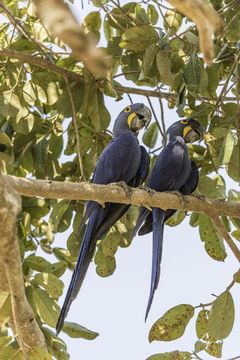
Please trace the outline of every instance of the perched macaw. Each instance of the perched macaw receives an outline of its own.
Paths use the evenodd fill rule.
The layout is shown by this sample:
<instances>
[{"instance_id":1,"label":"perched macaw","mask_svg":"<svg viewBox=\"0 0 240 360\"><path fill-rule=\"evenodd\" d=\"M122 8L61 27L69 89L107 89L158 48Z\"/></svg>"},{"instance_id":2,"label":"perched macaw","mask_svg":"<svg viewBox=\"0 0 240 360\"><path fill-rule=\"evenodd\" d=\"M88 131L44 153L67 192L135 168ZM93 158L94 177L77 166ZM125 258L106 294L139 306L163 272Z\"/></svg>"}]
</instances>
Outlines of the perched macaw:
<instances>
[{"instance_id":1,"label":"perched macaw","mask_svg":"<svg viewBox=\"0 0 240 360\"><path fill-rule=\"evenodd\" d=\"M151 120L151 113L148 107L140 103L135 103L124 108L115 121L113 129L113 139L103 151L97 163L92 182L96 184L106 184L116 182L123 182L132 187L136 187L144 182L149 170L149 157L144 147L139 145L137 138L138 133L143 127L147 127ZM76 265L58 321L56 327L56 333L58 334L62 328L69 309L72 302L76 297L79 291L94 253L96 242L109 230L111 226L125 214L130 205L113 203L106 203L104 208L96 202L88 200L85 215L80 226L80 230L88 218L88 222L82 242Z\"/></svg>"},{"instance_id":2,"label":"perched macaw","mask_svg":"<svg viewBox=\"0 0 240 360\"><path fill-rule=\"evenodd\" d=\"M190 160L186 143L190 143L202 139L204 134L204 128L195 119L185 119L174 123L169 127L166 133L164 147L154 164L147 184L148 188L158 191L178 191L184 195L191 194L197 186L198 182L198 170L196 164ZM145 316L146 321L150 309L155 291L158 285L160 273L160 265L162 253L163 231L164 223L169 217L173 215L176 210L169 209L165 211L159 208L152 207L152 212L148 209L141 207L133 235L139 231L139 236L153 231L152 267L152 269L150 293Z\"/></svg>"}]
</instances>

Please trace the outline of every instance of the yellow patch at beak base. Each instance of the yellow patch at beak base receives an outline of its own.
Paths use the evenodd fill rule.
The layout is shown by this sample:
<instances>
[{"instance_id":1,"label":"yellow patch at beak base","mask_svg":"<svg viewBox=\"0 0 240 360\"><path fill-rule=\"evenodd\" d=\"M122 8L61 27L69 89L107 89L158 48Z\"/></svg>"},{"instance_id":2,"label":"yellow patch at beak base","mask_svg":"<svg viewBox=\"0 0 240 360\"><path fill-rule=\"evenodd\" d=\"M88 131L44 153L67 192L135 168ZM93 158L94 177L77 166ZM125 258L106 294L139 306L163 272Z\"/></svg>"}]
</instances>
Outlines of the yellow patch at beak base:
<instances>
[{"instance_id":1,"label":"yellow patch at beak base","mask_svg":"<svg viewBox=\"0 0 240 360\"><path fill-rule=\"evenodd\" d=\"M186 126L183 131L183 137L184 139L186 135L191 129L192 131L192 127L190 126Z\"/></svg>"},{"instance_id":2,"label":"yellow patch at beak base","mask_svg":"<svg viewBox=\"0 0 240 360\"><path fill-rule=\"evenodd\" d=\"M134 112L128 116L128 120L127 120L129 127L130 128L131 128L131 124L132 120L135 116L137 116L135 112Z\"/></svg>"}]
</instances>

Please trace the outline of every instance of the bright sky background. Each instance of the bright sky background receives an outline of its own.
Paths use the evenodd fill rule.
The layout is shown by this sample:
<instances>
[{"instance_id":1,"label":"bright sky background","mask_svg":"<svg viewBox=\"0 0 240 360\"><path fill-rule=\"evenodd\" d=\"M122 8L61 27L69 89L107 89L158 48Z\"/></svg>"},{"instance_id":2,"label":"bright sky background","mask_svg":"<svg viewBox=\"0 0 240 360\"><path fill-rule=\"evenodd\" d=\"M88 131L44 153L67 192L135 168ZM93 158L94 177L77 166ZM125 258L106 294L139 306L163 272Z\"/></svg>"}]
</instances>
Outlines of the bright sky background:
<instances>
[{"instance_id":1,"label":"bright sky background","mask_svg":"<svg viewBox=\"0 0 240 360\"><path fill-rule=\"evenodd\" d=\"M148 342L148 333L153 323L172 307L184 303L196 306L202 303L208 303L214 299L211 294L220 295L232 281L232 276L240 267L226 244L228 256L224 263L215 261L207 255L199 235L198 228L189 227L188 216L182 224L173 229L165 225L163 252L160 281L147 322L143 322L149 293L151 269L152 234L141 237L136 237L130 247L125 249L119 249L116 255L117 267L113 275L107 278L100 278L95 271L95 264L92 262L78 297L73 303L66 320L76 322L94 331L99 332L99 336L95 340L73 339L61 332L60 336L67 344L71 360L83 359L88 360L134 360L145 359L151 355L175 350L184 351L192 351L197 337L195 333L195 323L197 315L200 309L196 310L195 316L191 320L184 334L180 339L170 342ZM240 355L239 335L240 329L240 284L236 284L231 290L235 304L236 316L233 330L230 336L224 340L223 355L224 360ZM123 100L117 103L113 98L106 97L106 105L112 117L111 127L118 114L129 102L126 95ZM98 10L86 2L83 10L80 1L74 4L74 13L80 15L79 20L84 18L90 10ZM176 111L167 109L167 103L164 99L164 112L167 126L178 119ZM58 235L55 242L56 246L64 247L70 231L63 234ZM66 286L64 296L59 300L62 305L72 273L68 270L62 278ZM148 105L143 96L132 96L133 102L143 102ZM213 359L203 351L198 354L203 360ZM155 99L154 104L156 112L160 119L159 103ZM233 188L233 183L230 179L227 184L229 188ZM124 78L118 78L120 82Z\"/></svg>"}]
</instances>

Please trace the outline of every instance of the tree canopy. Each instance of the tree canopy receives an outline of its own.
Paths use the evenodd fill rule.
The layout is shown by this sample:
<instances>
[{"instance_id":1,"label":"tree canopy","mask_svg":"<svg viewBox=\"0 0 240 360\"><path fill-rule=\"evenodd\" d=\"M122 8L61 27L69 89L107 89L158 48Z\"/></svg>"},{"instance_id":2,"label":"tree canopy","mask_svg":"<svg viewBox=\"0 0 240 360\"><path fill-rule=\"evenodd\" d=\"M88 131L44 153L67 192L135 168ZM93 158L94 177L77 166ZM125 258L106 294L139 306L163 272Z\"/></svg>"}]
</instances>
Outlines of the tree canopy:
<instances>
[{"instance_id":1,"label":"tree canopy","mask_svg":"<svg viewBox=\"0 0 240 360\"><path fill-rule=\"evenodd\" d=\"M150 105L154 120L141 139L148 151L152 166L160 150L155 144L164 137L166 128L164 111L167 107L177 112L179 118L190 117L198 120L206 129L204 144L188 145L190 157L196 162L200 174L198 192L205 198L187 199L186 210L193 210L190 219L190 226L199 228L199 233L208 255L217 261L224 261L227 255L225 248L226 241L239 262L240 252L234 242L240 241L240 191L236 191L240 181L240 84L240 41L239 37L240 7L238 0L211 0L203 3L199 0L185 1L187 9L178 7L181 1L164 2L157 0L134 1L92 0L95 8L78 24L69 7L71 1L51 0L32 1L0 0L1 15L0 50L0 149L1 188L0 223L3 238L0 245L0 359L50 359L65 360L69 358L66 344L54 332L60 309L58 302L64 287L61 277L66 269L74 269L81 242L78 229L85 207L85 200L95 198L103 204L106 197L113 199L113 189L100 189L84 185L78 198L70 183L90 181L100 154L113 137L110 130L111 110L104 105L106 97L115 97L120 112L123 108L121 101L125 95L138 94L140 100ZM182 336L189 321L195 315L197 340L194 351L184 352L178 351L150 356L148 360L196 359L200 350L220 358L224 339L230 335L234 322L234 301L230 290L240 282L240 269L229 281L229 286L212 302L195 308L189 304L178 305L160 316L150 330L149 341L170 341ZM99 240L94 260L97 274L103 277L112 275L116 268L115 255L119 247L128 247L131 243L132 232L142 195L146 197L145 204L152 205L154 200L142 190L134 190L130 209L125 216L112 227L104 239ZM177 226L187 216L180 201L172 194L163 194L155 199L159 205L166 203L166 195L178 211L167 223L171 226ZM94 339L99 334L74 323L66 322L62 331L72 337ZM60 248L54 242L55 234L65 232L70 226L72 231L67 241L67 248ZM120 190L113 201L130 202ZM226 192L226 182L228 178L235 182L236 187ZM157 112L152 103L151 98L158 98L161 111ZM39 247L45 253L44 257L37 255ZM54 253L55 261L48 259ZM58 190L55 181L60 183Z\"/></svg>"}]
</instances>

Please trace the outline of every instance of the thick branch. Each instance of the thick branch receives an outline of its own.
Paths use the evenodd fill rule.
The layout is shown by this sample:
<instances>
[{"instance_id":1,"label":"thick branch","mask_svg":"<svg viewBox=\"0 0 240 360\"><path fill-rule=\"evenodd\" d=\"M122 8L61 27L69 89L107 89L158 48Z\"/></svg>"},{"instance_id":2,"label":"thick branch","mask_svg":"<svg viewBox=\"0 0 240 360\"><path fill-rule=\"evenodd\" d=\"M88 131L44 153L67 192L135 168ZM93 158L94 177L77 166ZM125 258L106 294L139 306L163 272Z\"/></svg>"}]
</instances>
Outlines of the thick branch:
<instances>
[{"instance_id":1,"label":"thick branch","mask_svg":"<svg viewBox=\"0 0 240 360\"><path fill-rule=\"evenodd\" d=\"M199 32L199 36L200 48L204 56L205 61L209 67L212 63L214 55L214 47L212 37L214 33L218 33L223 30L224 22L215 10L203 1L201 0L184 0L186 1L178 0L168 0L172 5L186 16L192 19L196 24Z\"/></svg>"},{"instance_id":2,"label":"thick branch","mask_svg":"<svg viewBox=\"0 0 240 360\"><path fill-rule=\"evenodd\" d=\"M26 298L22 270L20 252L18 243L16 223L16 217L21 208L21 200L19 195L11 185L6 176L0 176L0 201L1 205L0 210L0 226L1 230L0 251L0 272L1 276L0 285L0 291L7 291L11 294L12 314L11 319L9 322L12 326L20 347L25 355L31 347L37 346L45 349L45 341L43 335L38 326L37 322L35 321L33 312Z\"/></svg>"},{"instance_id":3,"label":"thick branch","mask_svg":"<svg viewBox=\"0 0 240 360\"><path fill-rule=\"evenodd\" d=\"M132 193L130 199L129 198L122 187L114 184L112 185L102 185L92 184L85 182L77 183L49 181L47 180L33 180L7 175L3 175L6 179L11 184L19 194L32 197L37 196L48 198L80 200L92 200L101 203L109 202L131 204L138 206L144 205L148 207L159 207L163 209L171 208L172 209L181 209L189 211L193 211L205 214L209 216L220 216L225 215L235 217L240 217L240 203L234 202L228 202L220 200L204 200L191 196L184 196L185 204L183 204L180 198L176 195L169 193L154 192L153 196L146 191L139 188L131 188Z\"/></svg>"},{"instance_id":4,"label":"thick branch","mask_svg":"<svg viewBox=\"0 0 240 360\"><path fill-rule=\"evenodd\" d=\"M107 69L110 67L110 57L105 53L103 49L96 48L94 39L88 34L85 33L83 27L79 25L76 19L72 13L68 5L62 0L35 0L34 2L37 8L38 14L41 19L51 33L59 38L73 50L73 54L80 58L89 70L95 75L99 77L104 77Z\"/></svg>"}]
</instances>

